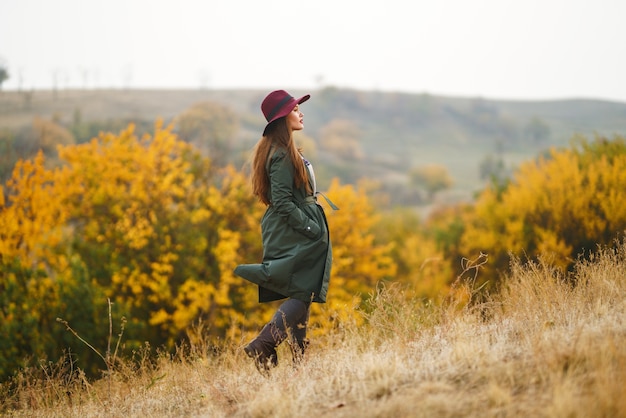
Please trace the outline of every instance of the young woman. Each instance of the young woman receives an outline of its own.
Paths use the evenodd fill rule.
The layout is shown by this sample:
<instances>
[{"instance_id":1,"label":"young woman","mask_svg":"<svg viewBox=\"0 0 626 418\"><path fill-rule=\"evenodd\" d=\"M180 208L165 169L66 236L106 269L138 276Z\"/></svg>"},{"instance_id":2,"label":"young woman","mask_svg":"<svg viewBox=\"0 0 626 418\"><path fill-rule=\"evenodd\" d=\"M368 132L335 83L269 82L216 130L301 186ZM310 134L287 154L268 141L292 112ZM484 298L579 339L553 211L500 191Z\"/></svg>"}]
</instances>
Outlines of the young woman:
<instances>
[{"instance_id":1,"label":"young woman","mask_svg":"<svg viewBox=\"0 0 626 418\"><path fill-rule=\"evenodd\" d=\"M309 309L312 302L325 303L327 294L332 260L332 253L328 227L323 208L317 204L315 176L311 165L294 145L293 132L303 129L303 115L299 106L309 99L310 94L296 99L284 90L277 90L268 94L262 103L261 108L267 122L262 137L255 147L252 162L252 177L253 193L268 207L261 221L263 252L263 261L259 264L243 264L236 267L235 274L258 285L260 303L286 299L280 306L269 323L264 326L257 337L244 348L247 355L255 360L256 367L264 373L278 364L276 348L287 338L291 348L294 362L300 362L308 343L306 337Z\"/></svg>"}]
</instances>

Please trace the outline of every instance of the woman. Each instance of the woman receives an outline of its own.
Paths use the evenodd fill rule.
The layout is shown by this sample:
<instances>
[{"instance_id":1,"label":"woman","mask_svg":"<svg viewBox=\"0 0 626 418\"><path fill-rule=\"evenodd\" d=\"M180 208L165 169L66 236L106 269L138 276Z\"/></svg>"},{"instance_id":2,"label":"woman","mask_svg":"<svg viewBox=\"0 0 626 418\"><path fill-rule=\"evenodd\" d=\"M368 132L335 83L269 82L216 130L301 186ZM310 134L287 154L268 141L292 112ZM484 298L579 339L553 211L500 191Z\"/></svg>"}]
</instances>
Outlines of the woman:
<instances>
[{"instance_id":1,"label":"woman","mask_svg":"<svg viewBox=\"0 0 626 418\"><path fill-rule=\"evenodd\" d=\"M291 348L294 362L300 362L308 343L306 335L311 302L325 303L327 294L332 260L332 253L328 227L323 208L317 204L315 176L311 164L302 156L293 139L293 132L303 130L303 116L299 106L309 99L310 94L297 99L283 90L277 90L268 94L262 103L261 108L267 122L262 137L255 147L252 162L252 177L253 193L268 207L261 221L263 252L263 259L261 264L243 264L236 267L235 274L258 285L260 303L285 299L269 322L263 327L258 336L244 348L247 355L255 360L255 364L260 371L265 373L278 364L276 348L287 338Z\"/></svg>"}]
</instances>

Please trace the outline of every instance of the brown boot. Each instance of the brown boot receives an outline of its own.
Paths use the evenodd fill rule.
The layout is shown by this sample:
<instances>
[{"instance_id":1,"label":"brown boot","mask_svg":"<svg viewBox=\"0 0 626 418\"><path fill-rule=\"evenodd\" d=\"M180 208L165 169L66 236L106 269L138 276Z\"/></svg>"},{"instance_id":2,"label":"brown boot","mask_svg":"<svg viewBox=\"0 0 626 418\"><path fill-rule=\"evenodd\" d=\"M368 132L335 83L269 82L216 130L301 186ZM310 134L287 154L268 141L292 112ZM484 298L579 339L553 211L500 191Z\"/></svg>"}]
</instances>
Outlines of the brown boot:
<instances>
[{"instance_id":1,"label":"brown boot","mask_svg":"<svg viewBox=\"0 0 626 418\"><path fill-rule=\"evenodd\" d=\"M284 340L279 330L272 324L268 322L263 328L257 337L244 347L244 350L247 355L255 361L255 365L262 374L267 375L270 370L278 365L278 360L276 351L276 347Z\"/></svg>"}]
</instances>

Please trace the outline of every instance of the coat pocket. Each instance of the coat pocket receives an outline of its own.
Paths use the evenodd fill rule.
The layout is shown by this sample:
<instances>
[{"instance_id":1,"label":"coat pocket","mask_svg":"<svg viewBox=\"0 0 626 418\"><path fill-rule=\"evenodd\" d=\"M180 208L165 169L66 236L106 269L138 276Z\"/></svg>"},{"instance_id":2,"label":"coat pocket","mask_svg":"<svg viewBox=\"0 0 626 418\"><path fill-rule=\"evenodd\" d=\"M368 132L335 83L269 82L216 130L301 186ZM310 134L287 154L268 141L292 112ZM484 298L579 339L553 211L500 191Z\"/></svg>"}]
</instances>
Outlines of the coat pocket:
<instances>
[{"instance_id":1,"label":"coat pocket","mask_svg":"<svg viewBox=\"0 0 626 418\"><path fill-rule=\"evenodd\" d=\"M309 218L309 219L305 228L303 232L304 235L313 240L317 239L320 237L321 233L321 229L319 225L313 220Z\"/></svg>"}]
</instances>

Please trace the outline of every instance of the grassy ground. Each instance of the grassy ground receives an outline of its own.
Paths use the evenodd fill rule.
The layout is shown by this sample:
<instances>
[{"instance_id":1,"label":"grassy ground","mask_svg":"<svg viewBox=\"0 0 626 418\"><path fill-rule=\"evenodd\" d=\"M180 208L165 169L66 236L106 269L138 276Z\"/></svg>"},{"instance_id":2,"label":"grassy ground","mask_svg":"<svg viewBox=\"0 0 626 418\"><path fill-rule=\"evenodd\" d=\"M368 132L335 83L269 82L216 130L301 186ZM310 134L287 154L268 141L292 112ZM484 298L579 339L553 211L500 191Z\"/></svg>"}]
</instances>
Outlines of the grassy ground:
<instances>
[{"instance_id":1,"label":"grassy ground","mask_svg":"<svg viewBox=\"0 0 626 418\"><path fill-rule=\"evenodd\" d=\"M322 337L315 337L305 362L295 369L285 346L279 347L280 365L267 377L261 376L241 350L242 341L227 341L222 352L211 352L202 342L173 356L162 355L153 363L138 354L136 361L119 363L110 375L91 383L65 362L22 373L11 385L2 386L0 409L5 417L88 417L111 416L142 417L533 417L626 417L626 245L620 244L614 249L601 251L592 261L578 263L574 276L566 278L546 264L514 264L504 292L475 307L461 307L455 302L436 307L411 298L407 289L387 285L374 295L366 325L339 324Z\"/></svg>"}]
</instances>

